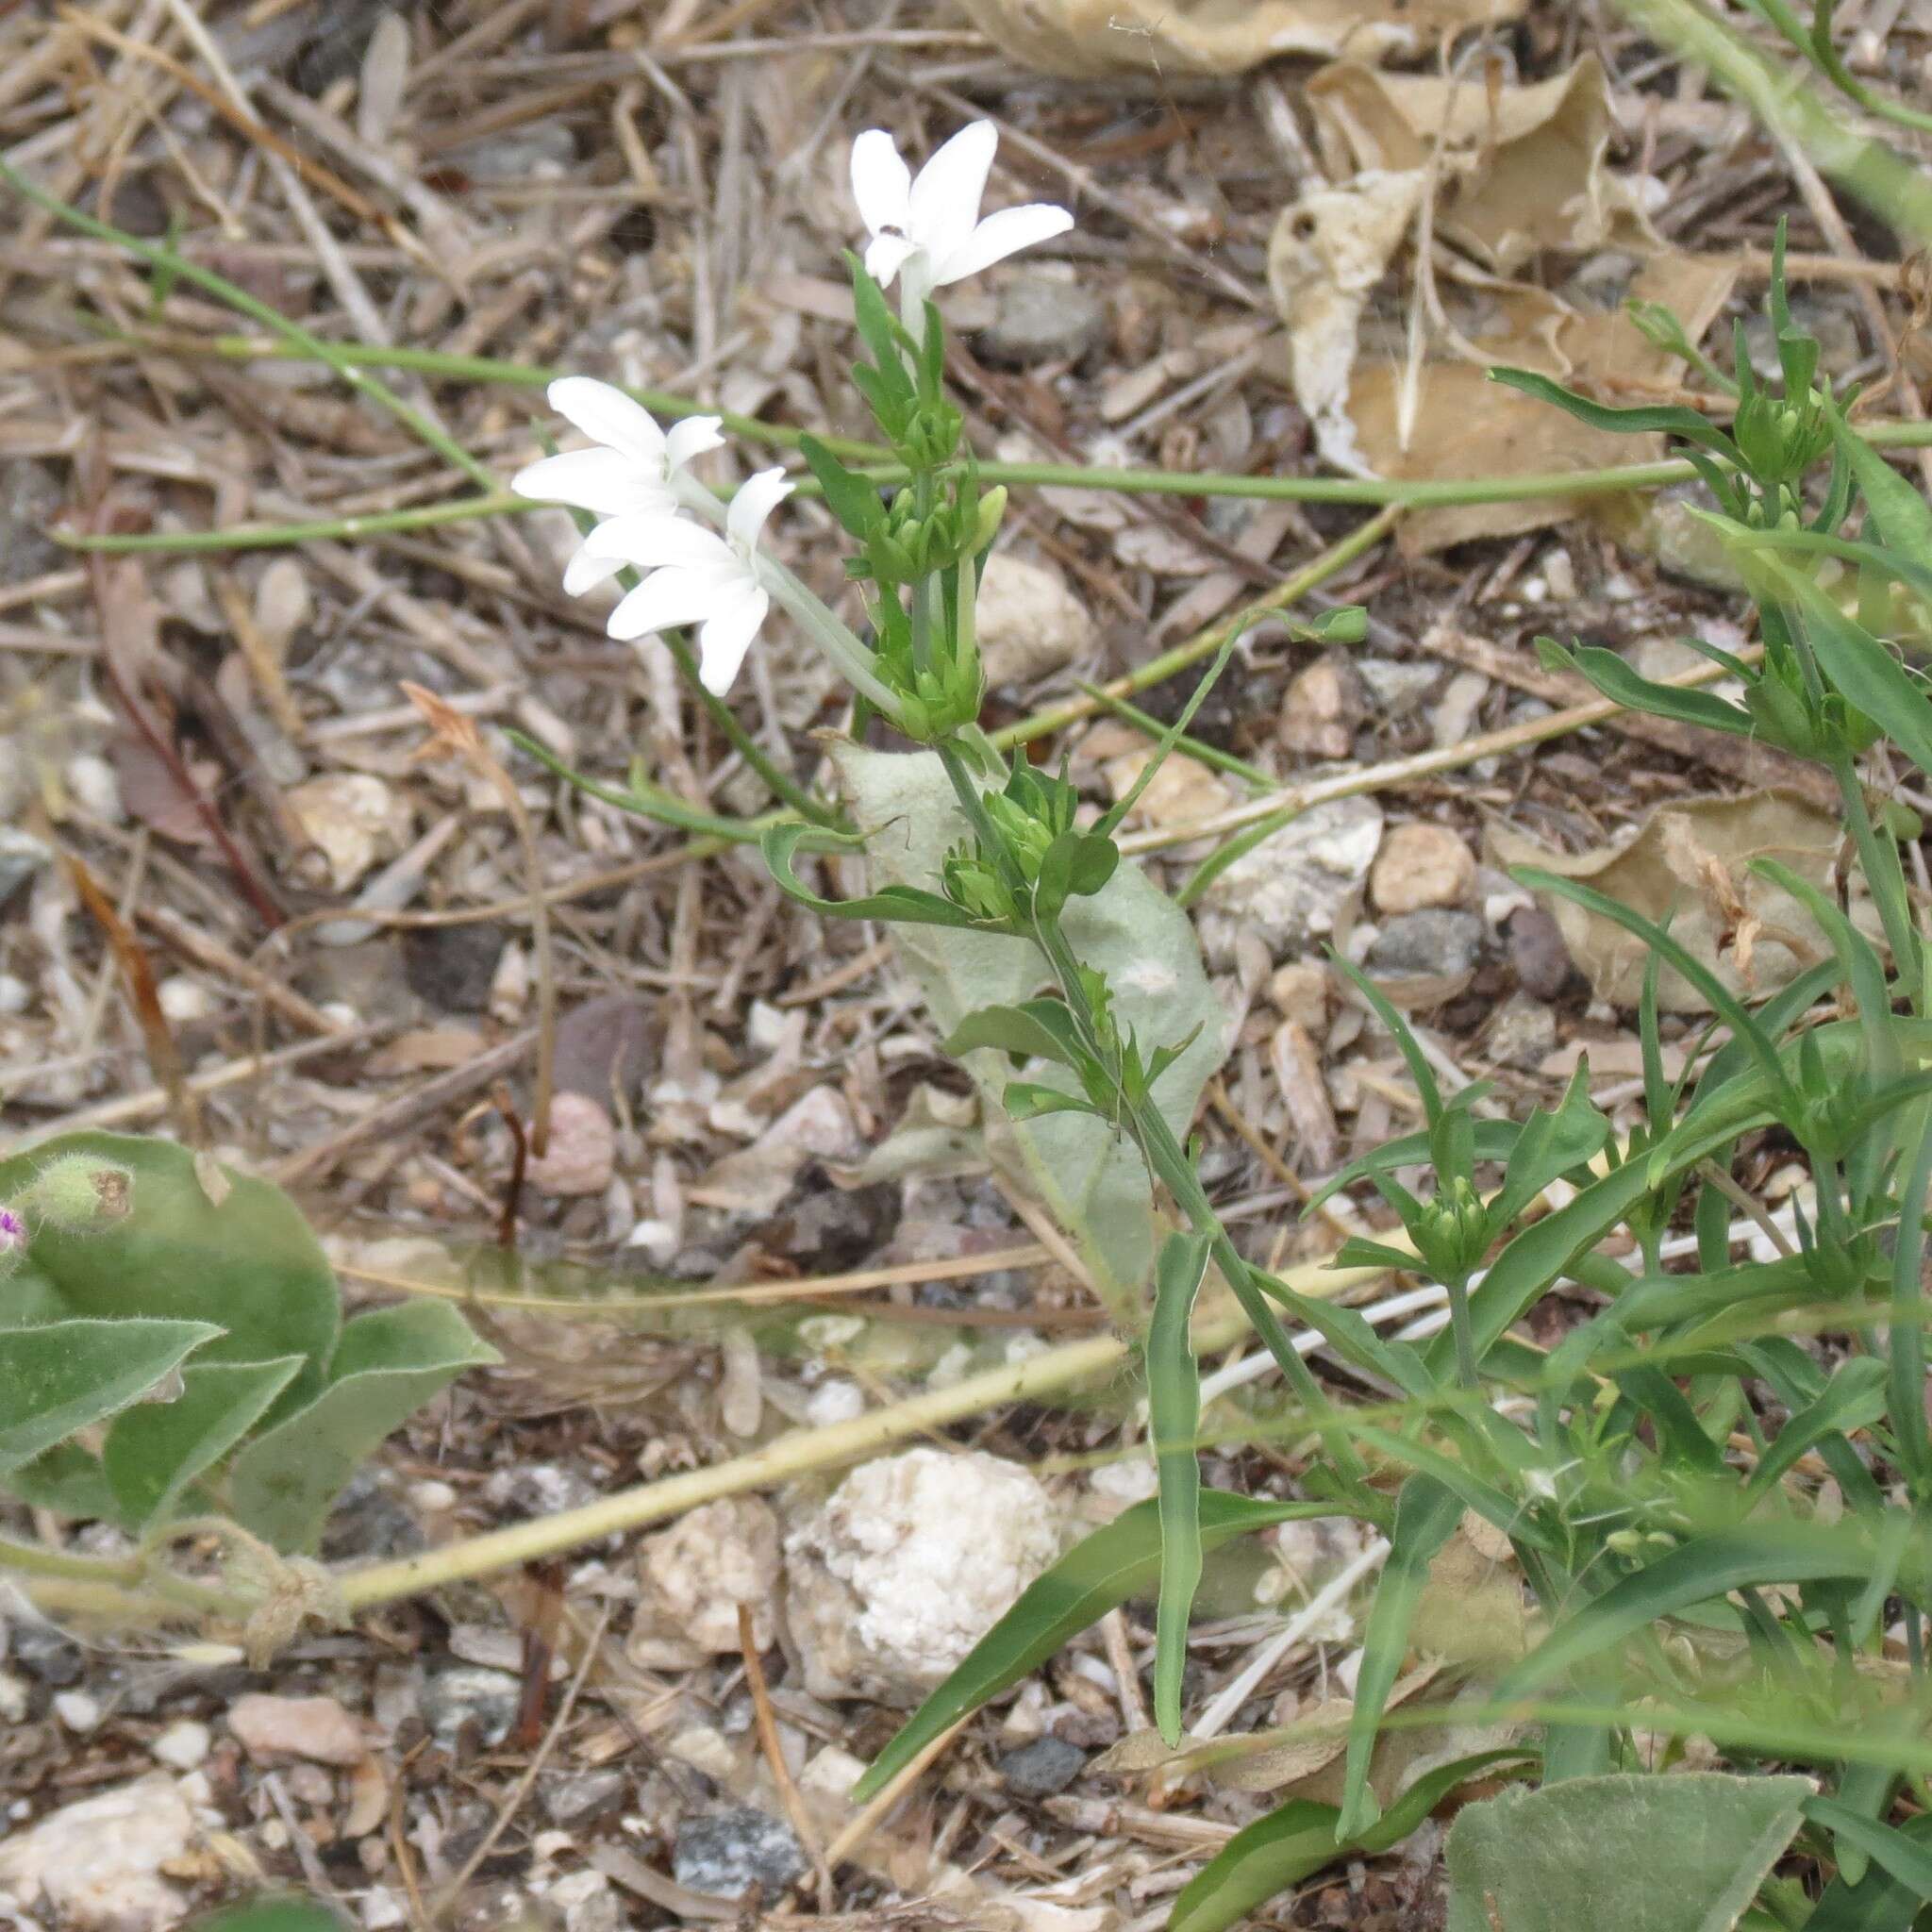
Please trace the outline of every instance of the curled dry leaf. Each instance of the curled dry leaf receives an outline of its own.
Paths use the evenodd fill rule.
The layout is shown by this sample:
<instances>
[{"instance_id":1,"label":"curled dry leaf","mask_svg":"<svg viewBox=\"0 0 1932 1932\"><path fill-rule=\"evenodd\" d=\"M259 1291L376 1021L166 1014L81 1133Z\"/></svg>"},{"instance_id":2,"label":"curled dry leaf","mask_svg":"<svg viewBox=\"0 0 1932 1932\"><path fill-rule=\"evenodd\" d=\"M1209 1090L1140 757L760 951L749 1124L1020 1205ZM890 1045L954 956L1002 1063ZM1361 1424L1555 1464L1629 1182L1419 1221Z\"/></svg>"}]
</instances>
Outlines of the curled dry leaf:
<instances>
[{"instance_id":1,"label":"curled dry leaf","mask_svg":"<svg viewBox=\"0 0 1932 1932\"><path fill-rule=\"evenodd\" d=\"M1382 75L1355 58L1322 70L1307 85L1320 154L1337 185L1313 188L1282 211L1270 245L1270 287L1288 329L1292 379L1324 458L1341 467L1403 481L1568 471L1645 460L1658 444L1588 429L1535 400L1489 383L1487 369L1497 362L1530 368L1623 403L1671 391L1676 368L1614 308L1580 309L1541 287L1508 280L1548 251L1579 252L1616 242L1650 256L1627 292L1674 309L1694 340L1711 324L1731 291L1735 263L1660 252L1644 215L1642 188L1605 165L1612 121L1602 68L1588 57L1563 75L1529 87L1491 89L1478 80ZM1409 554L1540 527L1574 513L1574 501L1558 497L1432 509L1406 520L1399 541ZM1428 225L1488 267L1447 275L1432 259L1429 288L1377 296L1390 267L1426 210ZM1418 303L1428 319L1426 353L1410 358L1404 326Z\"/></svg>"},{"instance_id":2,"label":"curled dry leaf","mask_svg":"<svg viewBox=\"0 0 1932 1932\"><path fill-rule=\"evenodd\" d=\"M972 20L1009 57L1051 75L1089 78L1145 71L1211 75L1239 74L1285 54L1374 58L1420 55L1469 28L1513 20L1524 12L1524 0L963 0Z\"/></svg>"},{"instance_id":3,"label":"curled dry leaf","mask_svg":"<svg viewBox=\"0 0 1932 1932\"><path fill-rule=\"evenodd\" d=\"M1800 907L1782 890L1748 870L1752 858L1771 857L1817 885L1825 883L1843 832L1837 820L1793 793L1763 791L1738 797L1682 801L1658 808L1625 843L1579 854L1561 854L1499 822L1486 835L1491 858L1498 866L1532 865L1588 885L1657 924L1669 918L1671 935L1734 990L1763 998L1824 953L1824 942ZM1552 894L1541 902L1598 998L1627 1008L1638 1006L1649 954L1642 941L1612 921ZM1704 997L1668 966L1660 974L1658 1003L1666 1012L1697 1013L1710 1010ZM1857 902L1853 915L1860 924L1867 902Z\"/></svg>"}]
</instances>

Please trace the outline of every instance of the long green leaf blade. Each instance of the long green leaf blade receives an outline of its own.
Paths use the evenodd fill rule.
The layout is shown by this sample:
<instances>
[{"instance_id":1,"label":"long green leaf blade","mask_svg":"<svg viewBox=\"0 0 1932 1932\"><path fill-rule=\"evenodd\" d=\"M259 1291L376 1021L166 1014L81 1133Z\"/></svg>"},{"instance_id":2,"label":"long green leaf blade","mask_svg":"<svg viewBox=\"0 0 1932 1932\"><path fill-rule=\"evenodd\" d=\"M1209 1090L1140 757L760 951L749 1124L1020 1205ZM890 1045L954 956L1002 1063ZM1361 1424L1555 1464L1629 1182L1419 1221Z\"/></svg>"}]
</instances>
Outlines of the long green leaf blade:
<instances>
[{"instance_id":1,"label":"long green leaf blade","mask_svg":"<svg viewBox=\"0 0 1932 1932\"><path fill-rule=\"evenodd\" d=\"M1181 1695L1189 1618L1203 1566L1200 1511L1201 1491L1197 1445L1200 1407L1199 1378L1191 1342L1191 1317L1208 1257L1209 1239L1202 1234L1176 1231L1166 1238L1157 1260L1155 1303L1146 1345L1150 1423L1158 1467L1161 1552L1155 1678L1155 1715L1163 1739L1171 1747L1178 1744L1181 1729Z\"/></svg>"},{"instance_id":2,"label":"long green leaf blade","mask_svg":"<svg viewBox=\"0 0 1932 1932\"><path fill-rule=\"evenodd\" d=\"M854 1801L861 1803L880 1790L950 1725L1038 1667L1065 1642L1126 1600L1149 1593L1159 1581L1160 1530L1158 1501L1136 1505L1079 1542L1030 1586L892 1739L854 1788ZM1349 1513L1336 1502L1280 1502L1206 1489L1199 1497L1203 1551L1275 1524Z\"/></svg>"}]
</instances>

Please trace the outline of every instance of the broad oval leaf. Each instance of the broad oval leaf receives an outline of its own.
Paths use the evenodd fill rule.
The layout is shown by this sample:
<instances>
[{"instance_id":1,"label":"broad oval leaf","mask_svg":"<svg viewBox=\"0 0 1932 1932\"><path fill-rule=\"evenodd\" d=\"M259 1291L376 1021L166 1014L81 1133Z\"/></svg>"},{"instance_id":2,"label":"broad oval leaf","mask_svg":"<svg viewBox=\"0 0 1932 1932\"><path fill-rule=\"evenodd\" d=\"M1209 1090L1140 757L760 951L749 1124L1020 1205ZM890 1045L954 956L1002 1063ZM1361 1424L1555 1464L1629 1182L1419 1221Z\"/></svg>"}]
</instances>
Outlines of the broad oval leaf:
<instances>
[{"instance_id":1,"label":"broad oval leaf","mask_svg":"<svg viewBox=\"0 0 1932 1932\"><path fill-rule=\"evenodd\" d=\"M1747 1777L1710 1773L1653 1776L1624 1774L1567 1780L1534 1790L1513 1788L1458 1813L1445 1845L1451 1890L1447 1932L1731 1932L1798 1829L1810 1784L1795 1776Z\"/></svg>"},{"instance_id":2,"label":"broad oval leaf","mask_svg":"<svg viewBox=\"0 0 1932 1932\"><path fill-rule=\"evenodd\" d=\"M33 1460L81 1430L111 1417L147 1394L195 1350L215 1343L223 1331L202 1322L125 1317L120 1319L58 1321L0 1331L0 1474Z\"/></svg>"}]
</instances>

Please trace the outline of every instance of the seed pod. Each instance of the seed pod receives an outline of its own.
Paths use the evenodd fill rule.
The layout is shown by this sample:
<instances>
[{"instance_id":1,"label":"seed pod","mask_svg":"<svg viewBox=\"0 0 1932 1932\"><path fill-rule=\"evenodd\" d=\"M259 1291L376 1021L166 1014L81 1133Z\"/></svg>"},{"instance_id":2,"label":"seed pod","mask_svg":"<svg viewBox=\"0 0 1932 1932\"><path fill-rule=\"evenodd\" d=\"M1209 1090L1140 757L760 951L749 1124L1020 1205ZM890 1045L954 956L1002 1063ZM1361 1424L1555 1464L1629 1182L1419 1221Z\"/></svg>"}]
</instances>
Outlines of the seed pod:
<instances>
[{"instance_id":1,"label":"seed pod","mask_svg":"<svg viewBox=\"0 0 1932 1932\"><path fill-rule=\"evenodd\" d=\"M58 1157L41 1171L19 1203L28 1215L68 1234L95 1232L124 1219L131 1209L133 1178L128 1169L89 1155L75 1154Z\"/></svg>"}]
</instances>

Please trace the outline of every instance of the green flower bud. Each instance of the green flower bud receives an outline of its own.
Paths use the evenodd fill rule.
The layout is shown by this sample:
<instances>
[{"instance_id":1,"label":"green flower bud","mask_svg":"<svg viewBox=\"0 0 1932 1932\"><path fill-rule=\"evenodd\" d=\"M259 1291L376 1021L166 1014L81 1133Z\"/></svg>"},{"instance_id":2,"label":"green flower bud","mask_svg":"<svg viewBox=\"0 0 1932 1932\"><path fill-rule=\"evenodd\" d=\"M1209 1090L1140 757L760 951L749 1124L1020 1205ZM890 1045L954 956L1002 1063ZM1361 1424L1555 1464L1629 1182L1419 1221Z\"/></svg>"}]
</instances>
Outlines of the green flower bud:
<instances>
[{"instance_id":1,"label":"green flower bud","mask_svg":"<svg viewBox=\"0 0 1932 1932\"><path fill-rule=\"evenodd\" d=\"M969 554L975 557L988 550L997 536L1008 499L1008 491L1006 486L998 485L986 492L978 501L975 526Z\"/></svg>"},{"instance_id":2,"label":"green flower bud","mask_svg":"<svg viewBox=\"0 0 1932 1932\"><path fill-rule=\"evenodd\" d=\"M28 1215L68 1234L96 1232L125 1218L132 1207L133 1175L126 1168L82 1153L58 1157L41 1171L19 1202Z\"/></svg>"}]
</instances>

